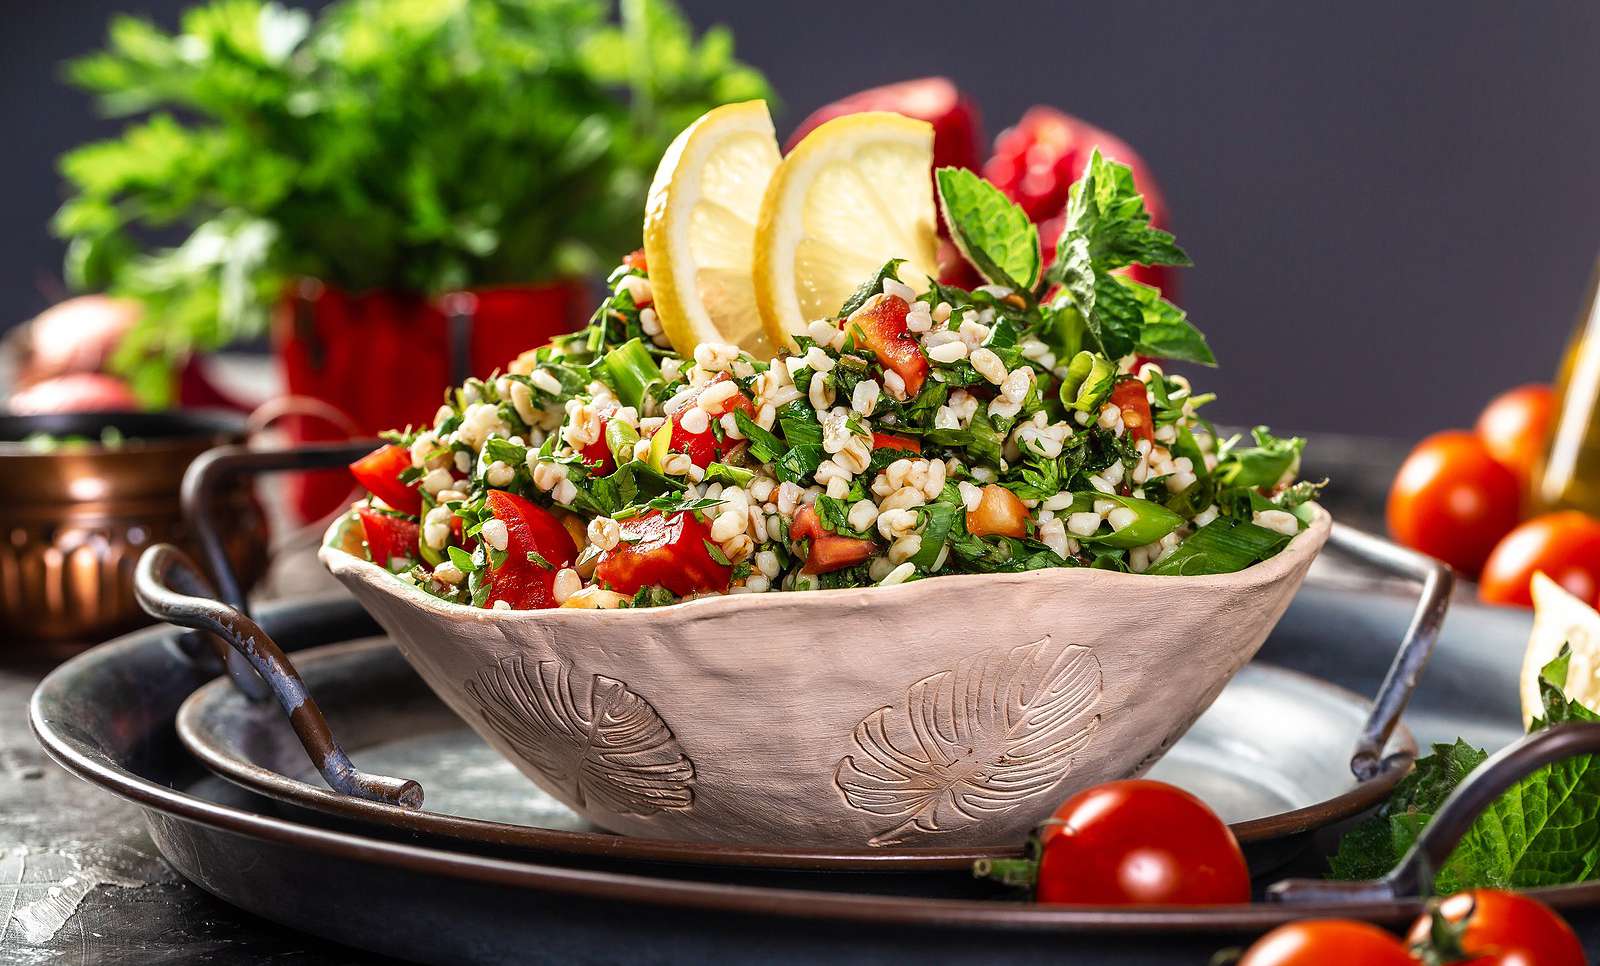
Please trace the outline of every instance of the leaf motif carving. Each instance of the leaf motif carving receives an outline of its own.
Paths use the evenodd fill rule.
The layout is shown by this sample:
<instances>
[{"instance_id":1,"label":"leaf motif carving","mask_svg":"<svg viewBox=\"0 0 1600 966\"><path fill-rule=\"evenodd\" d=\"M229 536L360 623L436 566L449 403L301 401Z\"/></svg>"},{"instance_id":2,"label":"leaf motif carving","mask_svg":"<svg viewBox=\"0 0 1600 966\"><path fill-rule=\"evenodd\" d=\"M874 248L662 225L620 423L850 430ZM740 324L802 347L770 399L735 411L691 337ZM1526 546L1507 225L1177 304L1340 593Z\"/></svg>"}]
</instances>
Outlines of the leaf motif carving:
<instances>
[{"instance_id":1,"label":"leaf motif carving","mask_svg":"<svg viewBox=\"0 0 1600 966\"><path fill-rule=\"evenodd\" d=\"M645 815L690 808L693 798L694 767L665 722L646 700L618 680L596 674L587 682L573 680L570 665L563 661L534 661L522 656L510 656L483 670L465 683L465 690L474 699L485 721L550 781L568 792L580 808L592 804L616 814Z\"/></svg>"},{"instance_id":2,"label":"leaf motif carving","mask_svg":"<svg viewBox=\"0 0 1600 966\"><path fill-rule=\"evenodd\" d=\"M952 830L1007 811L1055 786L1071 770L1073 759L1096 735L1100 716L1090 714L1104 689L1099 661L1090 648L1080 645L1053 647L1048 636L1036 642L966 658L953 670L936 673L910 685L903 709L884 707L863 718L853 732L860 754L845 756L836 768L835 783L851 806L858 810L902 821L871 839L874 846L896 844L910 836Z\"/></svg>"}]
</instances>

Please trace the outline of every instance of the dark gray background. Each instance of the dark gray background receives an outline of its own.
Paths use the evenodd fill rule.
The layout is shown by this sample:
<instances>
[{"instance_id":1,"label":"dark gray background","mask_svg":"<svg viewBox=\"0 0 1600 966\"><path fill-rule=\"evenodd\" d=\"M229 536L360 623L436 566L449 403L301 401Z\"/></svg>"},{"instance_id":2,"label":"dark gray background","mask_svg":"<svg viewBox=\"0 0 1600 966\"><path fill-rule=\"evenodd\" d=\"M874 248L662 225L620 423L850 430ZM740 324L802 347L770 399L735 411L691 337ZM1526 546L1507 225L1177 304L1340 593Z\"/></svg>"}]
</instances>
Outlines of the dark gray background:
<instances>
[{"instance_id":1,"label":"dark gray background","mask_svg":"<svg viewBox=\"0 0 1600 966\"><path fill-rule=\"evenodd\" d=\"M684 0L696 23L726 22L736 29L741 55L765 69L785 101L778 125L784 132L811 108L860 87L928 73L947 73L979 100L990 137L1034 102L1049 102L1119 132L1151 161L1174 213L1179 237L1200 265L1184 279L1184 302L1211 340L1224 367L1204 383L1223 392L1216 416L1306 430L1349 430L1403 436L1471 422L1479 405L1500 388L1549 376L1569 331L1600 242L1600 112L1596 108L1600 5L1581 2L1510 4L1486 0L1428 3L1346 2L1321 6L1274 3L841 3L785 4ZM68 146L112 129L94 118L85 99L59 84L57 62L98 45L111 10L139 10L172 22L181 0L74 0L47 4L0 0L0 117L7 135L0 156L0 328L28 316L58 294L59 248L44 227L61 194L52 158Z\"/></svg>"}]
</instances>

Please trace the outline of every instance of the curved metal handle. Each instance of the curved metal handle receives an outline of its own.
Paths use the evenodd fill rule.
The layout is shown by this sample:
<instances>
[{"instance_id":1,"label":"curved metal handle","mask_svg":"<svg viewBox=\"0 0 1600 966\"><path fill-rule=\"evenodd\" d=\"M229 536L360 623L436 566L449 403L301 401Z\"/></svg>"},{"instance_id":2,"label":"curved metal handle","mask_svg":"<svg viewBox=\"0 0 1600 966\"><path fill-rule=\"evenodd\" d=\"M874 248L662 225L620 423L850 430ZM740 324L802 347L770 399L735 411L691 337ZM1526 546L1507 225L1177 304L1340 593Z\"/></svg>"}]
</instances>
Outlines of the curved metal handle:
<instances>
[{"instance_id":1,"label":"curved metal handle","mask_svg":"<svg viewBox=\"0 0 1600 966\"><path fill-rule=\"evenodd\" d=\"M212 448L195 459L184 474L181 490L181 507L195 534L207 566L217 583L217 599L242 615L249 614L244 592L227 556L225 544L214 513L216 499L233 477L275 472L343 467L374 449L378 441L370 440L303 445L292 448L254 449L240 444ZM236 686L252 700L263 701L272 693L237 651L223 649L229 675Z\"/></svg>"},{"instance_id":2,"label":"curved metal handle","mask_svg":"<svg viewBox=\"0 0 1600 966\"><path fill-rule=\"evenodd\" d=\"M365 773L356 768L332 733L322 713L287 656L256 622L236 609L215 599L213 590L191 560L178 549L165 543L149 547L140 557L135 571L134 590L139 604L150 616L184 627L208 631L222 638L266 683L284 711L311 760L332 789L348 795L413 808L421 807L424 789L416 782Z\"/></svg>"},{"instance_id":3,"label":"curved metal handle","mask_svg":"<svg viewBox=\"0 0 1600 966\"><path fill-rule=\"evenodd\" d=\"M1276 883L1267 890L1269 900L1284 902L1352 901L1390 901L1401 898L1427 895L1432 891L1433 877L1480 814L1510 787L1539 768L1574 755L1600 753L1600 723L1571 723L1554 726L1524 737L1487 759L1456 788L1421 832L1413 846L1396 867L1382 879L1364 882L1293 879Z\"/></svg>"},{"instance_id":4,"label":"curved metal handle","mask_svg":"<svg viewBox=\"0 0 1600 966\"><path fill-rule=\"evenodd\" d=\"M1422 582L1417 607L1366 720L1351 759L1351 771L1364 782L1382 771L1384 749L1410 699L1433 650L1448 608L1454 585L1454 575L1448 566L1434 559L1359 530L1335 522L1330 535L1331 546L1387 572Z\"/></svg>"}]
</instances>

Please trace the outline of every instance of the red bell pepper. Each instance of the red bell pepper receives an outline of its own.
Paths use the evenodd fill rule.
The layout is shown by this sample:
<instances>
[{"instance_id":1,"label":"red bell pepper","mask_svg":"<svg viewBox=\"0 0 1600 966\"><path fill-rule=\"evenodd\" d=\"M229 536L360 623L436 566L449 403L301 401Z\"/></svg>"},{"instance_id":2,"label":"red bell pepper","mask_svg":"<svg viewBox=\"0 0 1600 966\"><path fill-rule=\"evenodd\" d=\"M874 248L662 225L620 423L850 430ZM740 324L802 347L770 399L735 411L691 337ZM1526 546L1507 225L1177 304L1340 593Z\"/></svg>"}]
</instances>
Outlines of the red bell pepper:
<instances>
[{"instance_id":1,"label":"red bell pepper","mask_svg":"<svg viewBox=\"0 0 1600 966\"><path fill-rule=\"evenodd\" d=\"M390 443L350 464L350 471L361 485L393 509L412 516L420 515L421 508L421 496L416 484L404 484L398 479L401 473L411 468L412 463L409 451L404 447Z\"/></svg>"},{"instance_id":2,"label":"red bell pepper","mask_svg":"<svg viewBox=\"0 0 1600 966\"><path fill-rule=\"evenodd\" d=\"M555 515L514 494L499 490L490 490L486 497L486 505L495 518L504 523L507 529L506 555L502 565L488 569L489 601L505 600L516 610L556 607L553 589L557 569L572 566L578 550L564 525ZM530 551L542 557L544 562L539 562L529 556Z\"/></svg>"},{"instance_id":3,"label":"red bell pepper","mask_svg":"<svg viewBox=\"0 0 1600 966\"><path fill-rule=\"evenodd\" d=\"M791 542L797 543L802 540L809 540L807 560L802 567L802 573L811 574L827 573L860 564L871 557L875 548L874 541L838 535L822 527L814 508L808 505L798 512L789 530Z\"/></svg>"},{"instance_id":4,"label":"red bell pepper","mask_svg":"<svg viewBox=\"0 0 1600 966\"><path fill-rule=\"evenodd\" d=\"M419 526L417 522L384 513L367 506L360 506L357 511L364 533L364 538L371 561L387 569L394 558L416 559L418 555Z\"/></svg>"},{"instance_id":5,"label":"red bell pepper","mask_svg":"<svg viewBox=\"0 0 1600 966\"><path fill-rule=\"evenodd\" d=\"M620 593L632 595L647 586L662 586L679 596L708 591L726 591L731 581L732 567L716 562L710 552L710 525L693 512L681 512L668 515L651 512L621 522L621 541L601 559L595 570L595 581Z\"/></svg>"}]
</instances>

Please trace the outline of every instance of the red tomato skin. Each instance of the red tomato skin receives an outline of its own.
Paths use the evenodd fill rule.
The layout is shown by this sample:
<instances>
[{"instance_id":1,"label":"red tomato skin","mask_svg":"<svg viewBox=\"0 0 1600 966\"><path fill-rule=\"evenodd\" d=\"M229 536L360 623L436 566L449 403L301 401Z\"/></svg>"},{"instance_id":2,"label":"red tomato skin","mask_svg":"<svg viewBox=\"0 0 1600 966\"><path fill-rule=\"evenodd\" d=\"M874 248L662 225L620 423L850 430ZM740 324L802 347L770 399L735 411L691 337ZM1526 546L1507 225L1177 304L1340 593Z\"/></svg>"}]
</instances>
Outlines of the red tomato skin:
<instances>
[{"instance_id":1,"label":"red tomato skin","mask_svg":"<svg viewBox=\"0 0 1600 966\"><path fill-rule=\"evenodd\" d=\"M802 573L817 574L832 572L862 563L871 557L876 546L873 541L841 536L825 529L820 523L814 508L808 504L797 513L789 531L791 542L810 539L807 561L802 567Z\"/></svg>"},{"instance_id":2,"label":"red tomato skin","mask_svg":"<svg viewBox=\"0 0 1600 966\"><path fill-rule=\"evenodd\" d=\"M411 468L412 463L409 451L403 446L388 444L350 464L350 471L361 485L393 509L412 516L420 515L421 508L421 495L415 484L404 484L398 478L400 473Z\"/></svg>"},{"instance_id":3,"label":"red tomato skin","mask_svg":"<svg viewBox=\"0 0 1600 966\"><path fill-rule=\"evenodd\" d=\"M872 436L874 449L889 449L902 450L917 454L922 453L922 445L919 439L904 437L888 433L874 432Z\"/></svg>"},{"instance_id":4,"label":"red tomato skin","mask_svg":"<svg viewBox=\"0 0 1600 966\"><path fill-rule=\"evenodd\" d=\"M1422 440L1403 463L1391 488L1387 506L1388 526L1396 541L1439 559L1470 575L1477 575L1496 543L1518 523L1521 491L1514 474L1493 459L1479 437L1467 431L1445 431Z\"/></svg>"},{"instance_id":5,"label":"red tomato skin","mask_svg":"<svg viewBox=\"0 0 1600 966\"><path fill-rule=\"evenodd\" d=\"M579 451L579 455L593 474L600 476L608 475L616 469L615 460L606 439L607 420L602 417L599 421L599 436L595 441L585 446Z\"/></svg>"},{"instance_id":6,"label":"red tomato skin","mask_svg":"<svg viewBox=\"0 0 1600 966\"><path fill-rule=\"evenodd\" d=\"M645 250L641 248L630 253L623 258L623 265L631 269L637 270L648 274L647 260Z\"/></svg>"},{"instance_id":7,"label":"red tomato skin","mask_svg":"<svg viewBox=\"0 0 1600 966\"><path fill-rule=\"evenodd\" d=\"M1511 470L1525 490L1538 463L1543 457L1555 404L1554 392L1549 385L1529 384L1505 392L1494 398L1481 413L1475 427L1475 432L1483 441L1491 456Z\"/></svg>"},{"instance_id":8,"label":"red tomato skin","mask_svg":"<svg viewBox=\"0 0 1600 966\"><path fill-rule=\"evenodd\" d=\"M1065 801L1041 831L1041 855L1038 873L1037 900L1042 903L1108 906L1147 905L1204 905L1246 903L1250 900L1250 877L1243 854L1230 829L1200 800L1182 789L1157 781L1138 779L1108 782L1081 792Z\"/></svg>"},{"instance_id":9,"label":"red tomato skin","mask_svg":"<svg viewBox=\"0 0 1600 966\"><path fill-rule=\"evenodd\" d=\"M1108 400L1120 409L1126 434L1134 438L1154 443L1154 428L1145 385L1136 376L1117 381Z\"/></svg>"},{"instance_id":10,"label":"red tomato skin","mask_svg":"<svg viewBox=\"0 0 1600 966\"><path fill-rule=\"evenodd\" d=\"M1530 581L1534 573L1541 571L1575 595L1593 605L1600 604L1600 520L1577 511L1569 510L1539 515L1517 526L1498 543L1485 563L1479 585L1479 598L1488 603L1532 608Z\"/></svg>"},{"instance_id":11,"label":"red tomato skin","mask_svg":"<svg viewBox=\"0 0 1600 966\"><path fill-rule=\"evenodd\" d=\"M571 565L578 552L568 531L554 514L514 494L499 490L490 490L486 497L486 506L507 528L506 558L499 568L490 568L488 576L490 590L487 603L490 607L495 600L506 600L514 610L543 609L558 606L552 591L557 570ZM536 552L553 565L553 569L544 567L528 558L529 550Z\"/></svg>"},{"instance_id":12,"label":"red tomato skin","mask_svg":"<svg viewBox=\"0 0 1600 966\"><path fill-rule=\"evenodd\" d=\"M383 513L362 505L357 512L363 528L364 538L372 561L380 566L387 568L394 557L416 558L418 554L419 524L414 521L407 520Z\"/></svg>"},{"instance_id":13,"label":"red tomato skin","mask_svg":"<svg viewBox=\"0 0 1600 966\"><path fill-rule=\"evenodd\" d=\"M1524 895L1496 890L1475 890L1448 897L1439 904L1439 912L1453 923L1467 922L1461 941L1461 949L1476 966L1585 966L1586 959L1580 940L1562 917L1540 901ZM1414 949L1427 944L1432 928L1432 918L1425 913L1413 925L1409 937Z\"/></svg>"},{"instance_id":14,"label":"red tomato skin","mask_svg":"<svg viewBox=\"0 0 1600 966\"><path fill-rule=\"evenodd\" d=\"M694 465L704 468L722 457L737 441L726 439L719 440L714 429L710 427L700 433L692 433L683 428L681 420L697 403L703 389L691 396L679 410L671 416L672 433L668 446L669 451L687 454ZM717 407L717 412L708 414L712 420L740 409L753 418L757 414L752 400L740 390L724 404ZM732 378L724 371L706 385L708 387Z\"/></svg>"},{"instance_id":15,"label":"red tomato skin","mask_svg":"<svg viewBox=\"0 0 1600 966\"><path fill-rule=\"evenodd\" d=\"M931 367L917 340L905 326L910 305L900 297L884 295L847 321L856 344L871 350L883 367L898 374L904 382L907 398L914 397L920 390Z\"/></svg>"},{"instance_id":16,"label":"red tomato skin","mask_svg":"<svg viewBox=\"0 0 1600 966\"><path fill-rule=\"evenodd\" d=\"M727 591L733 570L713 559L706 545L710 538L710 524L690 511L667 515L652 512L621 522L622 541L602 558L596 567L595 578L597 582L617 592L632 595L647 586L662 586L679 596L708 591Z\"/></svg>"},{"instance_id":17,"label":"red tomato skin","mask_svg":"<svg viewBox=\"0 0 1600 966\"><path fill-rule=\"evenodd\" d=\"M1281 926L1266 934L1247 950L1235 966L1375 966L1419 966L1403 944L1388 932L1372 924L1349 920L1303 920Z\"/></svg>"}]
</instances>

